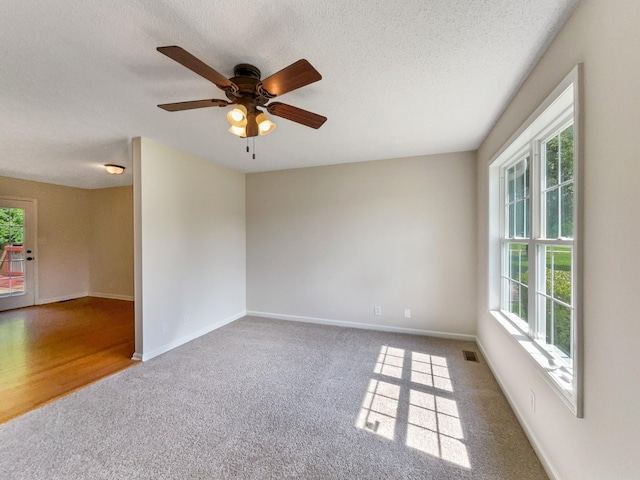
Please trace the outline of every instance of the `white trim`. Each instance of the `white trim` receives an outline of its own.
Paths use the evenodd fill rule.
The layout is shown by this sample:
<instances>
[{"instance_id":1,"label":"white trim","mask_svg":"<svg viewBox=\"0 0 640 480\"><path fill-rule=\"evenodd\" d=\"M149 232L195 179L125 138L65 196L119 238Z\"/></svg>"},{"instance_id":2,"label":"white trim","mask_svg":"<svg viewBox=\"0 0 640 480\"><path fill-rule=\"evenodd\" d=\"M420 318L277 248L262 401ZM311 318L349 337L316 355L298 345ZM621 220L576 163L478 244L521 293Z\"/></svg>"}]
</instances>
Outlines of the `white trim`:
<instances>
[{"instance_id":1,"label":"white trim","mask_svg":"<svg viewBox=\"0 0 640 480\"><path fill-rule=\"evenodd\" d=\"M4 196L3 194L0 199L8 201L27 202L31 204L33 210L31 214L32 219L27 222L31 224L35 253L32 263L32 276L33 302L23 306L26 306L38 305L39 289L39 271L38 267L39 257L39 247L38 224L38 198L24 197Z\"/></svg>"},{"instance_id":2,"label":"white trim","mask_svg":"<svg viewBox=\"0 0 640 480\"><path fill-rule=\"evenodd\" d=\"M199 330L190 333L169 343L157 348L150 352L135 352L132 359L146 361L169 351L202 336L228 324L247 315L245 311L244 311L207 326Z\"/></svg>"},{"instance_id":3,"label":"white trim","mask_svg":"<svg viewBox=\"0 0 640 480\"><path fill-rule=\"evenodd\" d=\"M518 407L518 403L512 399L506 386L506 383L502 380L497 371L494 367L479 338L477 338L476 342L485 361L508 402L529 441L537 455L544 469L551 480L558 480L561 478L556 470L553 466L541 443L535 435Z\"/></svg>"},{"instance_id":4,"label":"white trim","mask_svg":"<svg viewBox=\"0 0 640 480\"><path fill-rule=\"evenodd\" d=\"M82 293L77 293L65 295L57 297L53 297L41 299L36 299L36 305L40 305L44 304L53 303L64 301L77 299L85 297L90 294L87 292L80 292Z\"/></svg>"},{"instance_id":5,"label":"white trim","mask_svg":"<svg viewBox=\"0 0 640 480\"><path fill-rule=\"evenodd\" d=\"M131 360L136 361L142 361L142 354L138 353L139 352L134 352L134 354L132 356Z\"/></svg>"},{"instance_id":6,"label":"white trim","mask_svg":"<svg viewBox=\"0 0 640 480\"><path fill-rule=\"evenodd\" d=\"M550 117L541 117L552 104L556 102L569 87L573 85L573 105L574 110L578 99L576 94L582 74L582 64L577 64L571 71L545 99L539 106L511 136L495 154L488 160L488 165L493 165L500 157L507 158L511 158L517 151L521 149L523 144L533 140L533 130L537 130L535 124L541 124L554 123L554 118L558 117L564 112L566 107L558 111L549 110ZM574 111L574 119L576 115Z\"/></svg>"},{"instance_id":7,"label":"white trim","mask_svg":"<svg viewBox=\"0 0 640 480\"><path fill-rule=\"evenodd\" d=\"M110 299L130 301L134 301L134 296L130 295L125 295L105 293L95 292L90 292L89 291L88 296L101 298Z\"/></svg>"},{"instance_id":8,"label":"white trim","mask_svg":"<svg viewBox=\"0 0 640 480\"><path fill-rule=\"evenodd\" d=\"M246 311L247 316L253 316L258 317L317 324L378 331L396 333L410 334L466 341L476 341L476 336L474 335L435 331L383 325L369 324L357 322L301 316L266 312L250 311Z\"/></svg>"},{"instance_id":9,"label":"white trim","mask_svg":"<svg viewBox=\"0 0 640 480\"><path fill-rule=\"evenodd\" d=\"M560 358L555 358L545 349L534 340L526 333L511 319L506 316L503 312L495 311L488 311L503 328L508 338L514 341L528 353L527 358L532 361L537 371L543 379L569 409L575 415L579 418L577 409L573 402L572 394L562 385L563 381L559 372L561 367L565 366L567 362ZM561 365L553 364L553 362L559 363Z\"/></svg>"},{"instance_id":10,"label":"white trim","mask_svg":"<svg viewBox=\"0 0 640 480\"><path fill-rule=\"evenodd\" d=\"M581 185L582 131L583 121L581 113L582 87L582 64L578 64L571 71L488 162L489 202L489 249L488 253L489 301L490 313L513 339L519 343L534 361L543 377L577 418L583 418L583 398L582 291L582 216ZM540 332L537 315L534 319L534 327L527 332L522 331L524 327L498 311L502 306L502 278L505 264L503 245L507 243L525 243L529 245L529 265L536 264L529 277L529 307L537 305L539 288L536 273L540 259L538 245L567 245L572 247L573 273L572 281L573 319L571 386L567 387L567 380L559 369L534 341L519 341L521 335L526 338L537 337ZM541 239L540 210L540 199L543 193L540 188L541 154L537 146L554 131L564 128L569 121L574 122L574 241ZM526 144L530 145L532 155L530 191L534 193L530 202L532 224L528 239L505 239L504 222L504 170L514 158L518 159Z\"/></svg>"}]
</instances>

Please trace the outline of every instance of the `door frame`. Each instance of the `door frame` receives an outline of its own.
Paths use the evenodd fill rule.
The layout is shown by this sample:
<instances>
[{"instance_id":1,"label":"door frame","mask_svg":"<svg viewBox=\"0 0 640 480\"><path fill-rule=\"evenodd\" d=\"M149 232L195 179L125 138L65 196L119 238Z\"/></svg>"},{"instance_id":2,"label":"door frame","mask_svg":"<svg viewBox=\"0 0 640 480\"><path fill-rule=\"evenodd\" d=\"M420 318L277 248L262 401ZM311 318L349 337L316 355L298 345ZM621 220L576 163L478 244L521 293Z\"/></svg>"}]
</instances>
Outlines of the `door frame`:
<instances>
[{"instance_id":1,"label":"door frame","mask_svg":"<svg viewBox=\"0 0 640 480\"><path fill-rule=\"evenodd\" d=\"M37 231L38 225L38 200L34 198L29 198L10 196L0 195L0 202L2 201L13 202L11 201L27 202L32 205L32 218L33 216L32 224L33 240L34 245L31 247L35 253L34 258L30 263L32 269L33 299L33 303L27 306L38 305L38 260L39 256L38 245L38 235ZM11 307L8 309L17 308L22 308L20 307ZM25 231L27 225L25 221Z\"/></svg>"}]
</instances>

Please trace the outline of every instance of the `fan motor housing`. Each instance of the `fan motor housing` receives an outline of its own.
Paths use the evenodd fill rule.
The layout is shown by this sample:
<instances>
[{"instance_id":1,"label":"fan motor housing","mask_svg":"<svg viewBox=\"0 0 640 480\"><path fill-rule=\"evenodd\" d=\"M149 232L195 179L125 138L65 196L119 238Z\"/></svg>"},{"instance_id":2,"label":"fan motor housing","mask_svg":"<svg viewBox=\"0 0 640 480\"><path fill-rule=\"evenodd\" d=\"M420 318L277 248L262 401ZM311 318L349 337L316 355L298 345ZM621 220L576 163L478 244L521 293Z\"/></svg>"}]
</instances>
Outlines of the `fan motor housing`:
<instances>
[{"instance_id":1,"label":"fan motor housing","mask_svg":"<svg viewBox=\"0 0 640 480\"><path fill-rule=\"evenodd\" d=\"M227 97L234 103L240 103L251 109L250 107L263 106L267 103L269 99L259 94L256 89L256 85L260 82L261 74L260 70L256 67L250 64L239 64L234 67L234 77L228 79L238 87L238 92L234 93L229 91L225 92Z\"/></svg>"}]
</instances>

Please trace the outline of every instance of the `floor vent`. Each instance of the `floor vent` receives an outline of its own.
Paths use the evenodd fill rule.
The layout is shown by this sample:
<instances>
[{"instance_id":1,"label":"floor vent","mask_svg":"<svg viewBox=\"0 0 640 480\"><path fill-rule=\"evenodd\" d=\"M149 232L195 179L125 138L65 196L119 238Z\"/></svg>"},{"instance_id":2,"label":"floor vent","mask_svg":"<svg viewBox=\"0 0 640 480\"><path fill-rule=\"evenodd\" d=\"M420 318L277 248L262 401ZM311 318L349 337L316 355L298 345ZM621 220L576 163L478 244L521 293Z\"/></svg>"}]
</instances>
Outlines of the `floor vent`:
<instances>
[{"instance_id":1,"label":"floor vent","mask_svg":"<svg viewBox=\"0 0 640 480\"><path fill-rule=\"evenodd\" d=\"M470 351L463 351L463 354L466 361L477 362L479 362L476 352Z\"/></svg>"}]
</instances>

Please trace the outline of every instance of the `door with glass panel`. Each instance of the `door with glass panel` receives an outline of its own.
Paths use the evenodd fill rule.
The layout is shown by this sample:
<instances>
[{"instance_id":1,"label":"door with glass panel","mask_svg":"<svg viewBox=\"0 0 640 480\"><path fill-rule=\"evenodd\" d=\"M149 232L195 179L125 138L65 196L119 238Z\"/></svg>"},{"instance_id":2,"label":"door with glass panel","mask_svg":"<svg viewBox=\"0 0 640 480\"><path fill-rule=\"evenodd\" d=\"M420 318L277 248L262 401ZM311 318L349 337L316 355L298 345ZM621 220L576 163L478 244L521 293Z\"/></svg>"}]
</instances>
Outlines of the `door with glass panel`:
<instances>
[{"instance_id":1,"label":"door with glass panel","mask_svg":"<svg viewBox=\"0 0 640 480\"><path fill-rule=\"evenodd\" d=\"M0 310L5 310L29 306L35 303L35 241L36 237L35 226L35 201L0 198Z\"/></svg>"}]
</instances>

